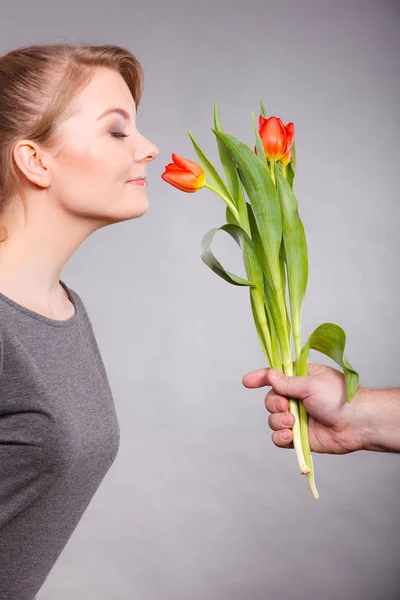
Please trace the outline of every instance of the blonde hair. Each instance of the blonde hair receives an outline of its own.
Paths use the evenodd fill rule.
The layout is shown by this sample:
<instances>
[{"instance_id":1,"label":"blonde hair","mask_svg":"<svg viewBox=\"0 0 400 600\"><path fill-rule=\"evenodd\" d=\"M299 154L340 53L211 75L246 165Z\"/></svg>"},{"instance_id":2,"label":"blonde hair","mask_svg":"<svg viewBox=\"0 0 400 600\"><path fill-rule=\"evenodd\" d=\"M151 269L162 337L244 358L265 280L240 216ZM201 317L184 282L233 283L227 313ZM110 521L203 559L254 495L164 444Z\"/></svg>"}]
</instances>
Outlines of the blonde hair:
<instances>
[{"instance_id":1,"label":"blonde hair","mask_svg":"<svg viewBox=\"0 0 400 600\"><path fill-rule=\"evenodd\" d=\"M61 43L58 44L33 45L13 50L0 58L0 217L16 193L24 200L20 185L20 172L13 157L14 146L21 139L28 139L40 144L44 147L50 147L56 142L56 132L58 124L67 117L67 109L75 95L87 86L94 74L94 67L108 67L119 72L129 87L137 107L142 94L144 77L142 67L134 55L126 49L115 45L80 45ZM3 224L0 228L0 242L7 238L7 229Z\"/></svg>"}]
</instances>

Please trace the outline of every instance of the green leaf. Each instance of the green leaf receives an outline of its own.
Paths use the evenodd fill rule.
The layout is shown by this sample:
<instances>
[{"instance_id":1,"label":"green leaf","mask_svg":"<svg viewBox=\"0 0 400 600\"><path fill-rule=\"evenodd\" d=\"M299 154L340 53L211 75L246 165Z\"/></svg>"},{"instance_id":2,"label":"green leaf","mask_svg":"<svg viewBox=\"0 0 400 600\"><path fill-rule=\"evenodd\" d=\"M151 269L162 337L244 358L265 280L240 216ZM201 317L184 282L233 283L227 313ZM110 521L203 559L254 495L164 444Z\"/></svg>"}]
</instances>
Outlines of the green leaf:
<instances>
[{"instance_id":1,"label":"green leaf","mask_svg":"<svg viewBox=\"0 0 400 600\"><path fill-rule=\"evenodd\" d=\"M204 170L206 175L206 180L208 184L209 184L225 196L232 200L232 203L235 204L235 201L219 174L200 146L198 142L192 133L188 130L187 130L198 158L199 163Z\"/></svg>"},{"instance_id":2,"label":"green leaf","mask_svg":"<svg viewBox=\"0 0 400 600\"><path fill-rule=\"evenodd\" d=\"M296 172L296 155L295 142L293 142L292 146L292 150L293 156L292 160L285 168L284 166L285 172L285 176L292 190L294 189L294 184Z\"/></svg>"},{"instance_id":3,"label":"green leaf","mask_svg":"<svg viewBox=\"0 0 400 600\"><path fill-rule=\"evenodd\" d=\"M264 248L262 244L260 236L252 207L248 203L247 208L249 217L249 221L251 233L251 238L253 242L259 263L264 274L264 286L263 290L266 309L269 318L269 322L274 324L272 328L270 324L271 337L274 341L274 334L278 340L277 331L281 332L285 331L283 322L282 311L280 310L276 295L266 275L268 270L268 266ZM286 344L290 345L290 322L286 308L286 315L287 335ZM279 357L278 362L281 369L281 361Z\"/></svg>"},{"instance_id":4,"label":"green leaf","mask_svg":"<svg viewBox=\"0 0 400 600\"><path fill-rule=\"evenodd\" d=\"M268 267L266 275L274 288L280 287L280 277L279 254L282 237L282 221L280 204L277 192L267 168L257 155L246 145L234 137L213 129L214 133L226 146L238 170L239 175L250 201L254 214L261 241L263 246Z\"/></svg>"},{"instance_id":5,"label":"green leaf","mask_svg":"<svg viewBox=\"0 0 400 600\"><path fill-rule=\"evenodd\" d=\"M260 343L263 353L268 363L272 368L270 355L266 344L264 338L263 331L260 325L260 322L256 308L255 302L253 297L251 294L250 299L253 318L255 324L256 330Z\"/></svg>"},{"instance_id":6,"label":"green leaf","mask_svg":"<svg viewBox=\"0 0 400 600\"><path fill-rule=\"evenodd\" d=\"M276 368L280 368L279 348L277 342L276 335L273 335L271 340L270 321L271 317L270 313L264 303L264 276L260 266L254 245L251 239L241 227L235 224L227 224L219 228L213 229L204 236L202 242L202 260L217 274L225 280L232 284L246 286L250 286L250 298L254 321L263 351L268 363ZM244 262L247 275L250 280L246 280L226 270L215 257L211 250L211 244L215 235L220 230L225 231L233 238L243 251Z\"/></svg>"},{"instance_id":7,"label":"green leaf","mask_svg":"<svg viewBox=\"0 0 400 600\"><path fill-rule=\"evenodd\" d=\"M267 118L267 113L264 105L261 99L260 101L261 113L264 118Z\"/></svg>"},{"instance_id":8,"label":"green leaf","mask_svg":"<svg viewBox=\"0 0 400 600\"><path fill-rule=\"evenodd\" d=\"M283 240L282 241L280 249L280 266L281 278L283 293L284 297L286 298L286 266L285 268L286 262L286 255Z\"/></svg>"},{"instance_id":9,"label":"green leaf","mask_svg":"<svg viewBox=\"0 0 400 600\"><path fill-rule=\"evenodd\" d=\"M346 385L346 391L348 403L353 398L357 391L359 380L359 375L349 362L344 355L346 340L346 334L342 328L332 323L323 323L315 329L302 349L300 361L298 367L298 374L308 375L308 360L309 350L313 349L322 353L334 360L343 369Z\"/></svg>"},{"instance_id":10,"label":"green leaf","mask_svg":"<svg viewBox=\"0 0 400 600\"><path fill-rule=\"evenodd\" d=\"M280 263L281 279L283 292L283 296L285 300L286 315L286 319L287 327L289 334L290 338L291 325L286 303L286 274L287 270L286 263L286 256L283 242L282 240L280 251Z\"/></svg>"},{"instance_id":11,"label":"green leaf","mask_svg":"<svg viewBox=\"0 0 400 600\"><path fill-rule=\"evenodd\" d=\"M265 164L266 168L268 168L268 164L267 159L265 155L264 147L258 130L255 118L254 113L252 113L253 124L254 130L257 153L258 157L261 158L262 162Z\"/></svg>"},{"instance_id":12,"label":"green leaf","mask_svg":"<svg viewBox=\"0 0 400 600\"><path fill-rule=\"evenodd\" d=\"M293 141L292 148L292 153L293 157L291 162L289 164L293 172L293 177L295 176L296 170L296 145L295 141Z\"/></svg>"},{"instance_id":13,"label":"green leaf","mask_svg":"<svg viewBox=\"0 0 400 600\"><path fill-rule=\"evenodd\" d=\"M240 243L243 235L248 236L239 226L228 224L218 228L214 228L204 235L201 241L201 258L206 265L218 275L225 280L234 285L255 287L257 283L242 278L226 270L216 258L212 252L211 247L212 242L216 233L221 230L225 231L239 243ZM249 240L251 244L250 237Z\"/></svg>"},{"instance_id":14,"label":"green leaf","mask_svg":"<svg viewBox=\"0 0 400 600\"><path fill-rule=\"evenodd\" d=\"M265 303L262 308L267 324L267 329L269 332L269 340L265 340L265 332L260 323L259 310L257 310L254 288L250 290L250 298L253 317L258 337L265 357L270 367L281 370L281 362L279 348L279 344L272 318L268 307Z\"/></svg>"},{"instance_id":15,"label":"green leaf","mask_svg":"<svg viewBox=\"0 0 400 600\"><path fill-rule=\"evenodd\" d=\"M239 215L245 215L246 201L242 185L235 165L224 143L217 137L217 146L222 166L225 174L226 180L235 204L239 212ZM223 130L218 110L217 102L215 99L214 104L214 121L215 129L223 133Z\"/></svg>"},{"instance_id":16,"label":"green leaf","mask_svg":"<svg viewBox=\"0 0 400 600\"><path fill-rule=\"evenodd\" d=\"M240 225L237 220L235 216L232 212L228 206L226 208L226 220L228 224Z\"/></svg>"},{"instance_id":17,"label":"green leaf","mask_svg":"<svg viewBox=\"0 0 400 600\"><path fill-rule=\"evenodd\" d=\"M290 166L290 162L288 165L282 167L282 170L286 180L288 181L288 183L293 190L294 184L294 174Z\"/></svg>"},{"instance_id":18,"label":"green leaf","mask_svg":"<svg viewBox=\"0 0 400 600\"><path fill-rule=\"evenodd\" d=\"M301 311L307 285L308 277L308 254L306 238L303 224L299 215L298 208L298 203L290 186L284 177L279 167L275 169L277 185L282 212L283 240L287 273L293 335L300 339L301 332L300 329Z\"/></svg>"}]
</instances>

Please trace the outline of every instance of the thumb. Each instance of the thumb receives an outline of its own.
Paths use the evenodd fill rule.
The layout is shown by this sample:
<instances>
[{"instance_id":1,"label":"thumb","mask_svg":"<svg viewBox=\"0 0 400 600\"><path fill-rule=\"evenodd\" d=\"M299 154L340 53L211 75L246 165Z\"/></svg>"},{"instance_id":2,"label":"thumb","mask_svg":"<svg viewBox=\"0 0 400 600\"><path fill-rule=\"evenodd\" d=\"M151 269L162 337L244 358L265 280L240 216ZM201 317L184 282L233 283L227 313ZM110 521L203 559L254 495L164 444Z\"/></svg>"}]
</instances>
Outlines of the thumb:
<instances>
[{"instance_id":1,"label":"thumb","mask_svg":"<svg viewBox=\"0 0 400 600\"><path fill-rule=\"evenodd\" d=\"M295 398L303 400L308 397L311 393L315 391L314 388L312 377L308 376L288 376L274 369L270 369L267 374L268 384L279 394L283 396Z\"/></svg>"}]
</instances>

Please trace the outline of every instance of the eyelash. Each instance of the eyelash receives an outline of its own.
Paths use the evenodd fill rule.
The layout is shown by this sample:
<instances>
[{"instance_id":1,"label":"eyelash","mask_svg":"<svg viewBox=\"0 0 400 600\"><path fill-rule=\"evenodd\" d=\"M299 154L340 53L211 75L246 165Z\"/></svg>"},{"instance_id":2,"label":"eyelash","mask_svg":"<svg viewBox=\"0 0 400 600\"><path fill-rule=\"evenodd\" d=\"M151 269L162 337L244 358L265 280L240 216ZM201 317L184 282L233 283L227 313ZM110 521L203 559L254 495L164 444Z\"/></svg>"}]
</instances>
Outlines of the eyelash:
<instances>
[{"instance_id":1,"label":"eyelash","mask_svg":"<svg viewBox=\"0 0 400 600\"><path fill-rule=\"evenodd\" d=\"M114 137L118 139L120 138L124 138L128 137L128 135L121 132L110 132L110 134Z\"/></svg>"}]
</instances>

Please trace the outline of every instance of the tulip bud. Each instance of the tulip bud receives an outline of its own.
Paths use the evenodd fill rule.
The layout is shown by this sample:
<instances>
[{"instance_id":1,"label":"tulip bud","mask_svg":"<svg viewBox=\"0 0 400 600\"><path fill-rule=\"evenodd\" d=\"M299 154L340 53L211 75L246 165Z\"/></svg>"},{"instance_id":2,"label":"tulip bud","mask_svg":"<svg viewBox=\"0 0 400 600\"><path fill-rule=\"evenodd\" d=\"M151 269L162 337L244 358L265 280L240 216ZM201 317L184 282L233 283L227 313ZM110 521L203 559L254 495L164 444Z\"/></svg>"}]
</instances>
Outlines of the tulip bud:
<instances>
[{"instance_id":1,"label":"tulip bud","mask_svg":"<svg viewBox=\"0 0 400 600\"><path fill-rule=\"evenodd\" d=\"M175 154L172 154L173 163L168 164L165 168L165 172L161 175L162 179L168 183L184 192L191 193L199 191L205 184L206 179L204 169L196 163L180 156Z\"/></svg>"},{"instance_id":2,"label":"tulip bud","mask_svg":"<svg viewBox=\"0 0 400 600\"><path fill-rule=\"evenodd\" d=\"M294 123L289 123L285 126L281 120L281 119L273 116L266 119L261 114L259 117L259 131L266 157L270 161L272 160L277 161L282 160L289 152L293 143L294 137Z\"/></svg>"}]
</instances>

